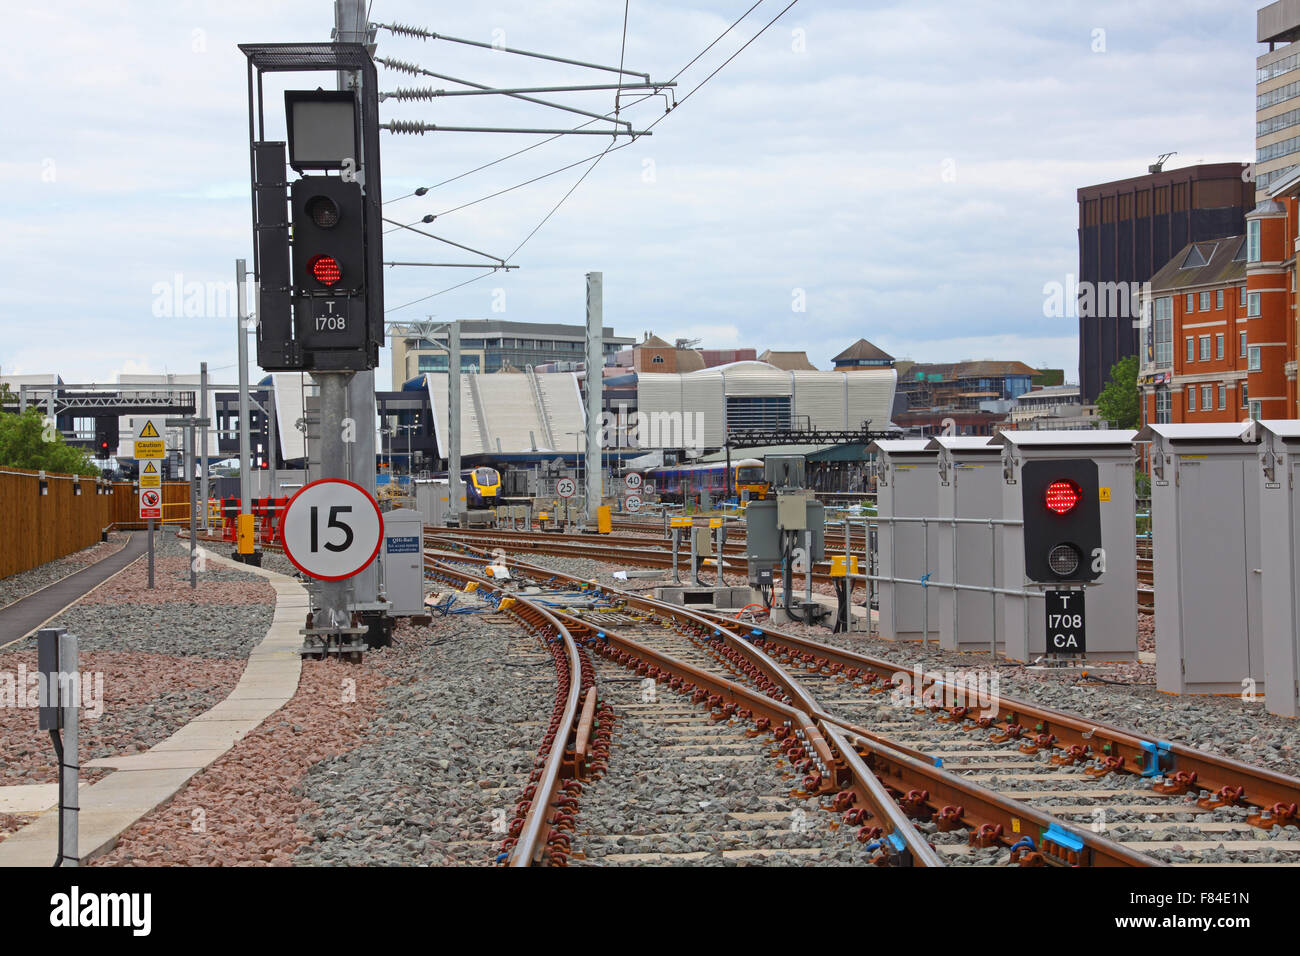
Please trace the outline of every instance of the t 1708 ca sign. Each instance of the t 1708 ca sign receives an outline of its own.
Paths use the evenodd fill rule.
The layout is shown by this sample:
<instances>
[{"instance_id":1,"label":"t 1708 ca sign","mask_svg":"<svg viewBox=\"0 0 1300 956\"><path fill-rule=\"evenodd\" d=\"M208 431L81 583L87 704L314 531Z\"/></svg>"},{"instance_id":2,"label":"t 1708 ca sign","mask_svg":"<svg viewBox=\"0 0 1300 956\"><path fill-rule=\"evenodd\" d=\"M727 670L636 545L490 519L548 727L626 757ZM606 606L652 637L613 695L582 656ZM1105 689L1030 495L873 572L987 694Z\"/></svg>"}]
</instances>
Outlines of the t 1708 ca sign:
<instances>
[{"instance_id":1,"label":"t 1708 ca sign","mask_svg":"<svg viewBox=\"0 0 1300 956\"><path fill-rule=\"evenodd\" d=\"M383 539L383 519L376 501L360 486L342 479L322 479L305 485L289 500L284 518L284 544L286 556L303 574L322 580L341 580L358 574L375 559Z\"/></svg>"}]
</instances>

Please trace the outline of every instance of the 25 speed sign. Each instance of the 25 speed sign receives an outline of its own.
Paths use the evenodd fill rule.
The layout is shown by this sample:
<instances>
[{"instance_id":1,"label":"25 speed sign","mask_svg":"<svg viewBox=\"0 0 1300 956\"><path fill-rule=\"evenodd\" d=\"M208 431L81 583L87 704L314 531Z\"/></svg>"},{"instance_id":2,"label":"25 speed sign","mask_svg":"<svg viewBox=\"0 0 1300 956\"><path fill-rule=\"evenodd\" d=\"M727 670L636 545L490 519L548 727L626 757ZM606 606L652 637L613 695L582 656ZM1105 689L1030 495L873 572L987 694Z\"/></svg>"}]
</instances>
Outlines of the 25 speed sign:
<instances>
[{"instance_id":1,"label":"25 speed sign","mask_svg":"<svg viewBox=\"0 0 1300 956\"><path fill-rule=\"evenodd\" d=\"M288 502L283 524L285 554L304 574L322 580L341 580L355 575L368 566L377 555L383 536L383 519L376 501L360 486L344 479L322 479L303 486Z\"/></svg>"}]
</instances>

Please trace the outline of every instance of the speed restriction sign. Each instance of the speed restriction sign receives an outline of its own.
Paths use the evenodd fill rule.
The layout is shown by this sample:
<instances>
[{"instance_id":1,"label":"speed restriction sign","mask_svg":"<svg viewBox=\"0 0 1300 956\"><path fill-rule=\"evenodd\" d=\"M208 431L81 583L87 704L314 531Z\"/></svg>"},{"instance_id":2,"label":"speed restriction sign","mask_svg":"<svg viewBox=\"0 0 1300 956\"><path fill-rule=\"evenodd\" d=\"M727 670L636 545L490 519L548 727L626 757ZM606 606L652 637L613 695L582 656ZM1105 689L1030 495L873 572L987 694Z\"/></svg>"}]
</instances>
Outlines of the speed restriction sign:
<instances>
[{"instance_id":1,"label":"speed restriction sign","mask_svg":"<svg viewBox=\"0 0 1300 956\"><path fill-rule=\"evenodd\" d=\"M624 507L627 512L634 513L638 511L642 503L639 495L635 494L628 494L624 500Z\"/></svg>"},{"instance_id":2,"label":"speed restriction sign","mask_svg":"<svg viewBox=\"0 0 1300 956\"><path fill-rule=\"evenodd\" d=\"M625 477L625 485L630 492L636 492L640 490L642 486L642 474L635 472L630 472Z\"/></svg>"},{"instance_id":3,"label":"speed restriction sign","mask_svg":"<svg viewBox=\"0 0 1300 956\"><path fill-rule=\"evenodd\" d=\"M575 480L569 477L559 478L556 484L556 492L559 497L567 499L572 497L576 494L577 486Z\"/></svg>"},{"instance_id":4,"label":"speed restriction sign","mask_svg":"<svg viewBox=\"0 0 1300 956\"><path fill-rule=\"evenodd\" d=\"M285 554L304 575L323 580L341 580L355 575L368 566L377 555L383 536L383 520L376 501L360 486L344 479L321 479L304 486L289 500L283 522Z\"/></svg>"}]
</instances>

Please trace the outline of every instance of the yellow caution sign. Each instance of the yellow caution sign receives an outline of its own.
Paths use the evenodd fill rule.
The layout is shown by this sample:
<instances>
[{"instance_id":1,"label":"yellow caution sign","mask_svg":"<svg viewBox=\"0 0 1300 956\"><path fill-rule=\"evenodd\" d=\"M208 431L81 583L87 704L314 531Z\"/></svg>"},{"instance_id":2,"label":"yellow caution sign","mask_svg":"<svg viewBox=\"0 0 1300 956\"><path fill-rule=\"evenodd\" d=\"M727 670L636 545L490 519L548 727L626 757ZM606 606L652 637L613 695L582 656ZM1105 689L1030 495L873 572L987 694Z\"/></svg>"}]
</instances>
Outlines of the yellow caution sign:
<instances>
[{"instance_id":1,"label":"yellow caution sign","mask_svg":"<svg viewBox=\"0 0 1300 956\"><path fill-rule=\"evenodd\" d=\"M709 525L708 525L710 529L716 529L722 527L723 523L723 518L710 518L709 521Z\"/></svg>"},{"instance_id":2,"label":"yellow caution sign","mask_svg":"<svg viewBox=\"0 0 1300 956\"><path fill-rule=\"evenodd\" d=\"M831 562L830 576L835 577L845 577L846 573L856 575L858 572L858 560L857 556L850 556L846 562L846 557L842 555L832 555Z\"/></svg>"},{"instance_id":3,"label":"yellow caution sign","mask_svg":"<svg viewBox=\"0 0 1300 956\"><path fill-rule=\"evenodd\" d=\"M160 488L162 483L160 465L160 460L154 459L140 460L139 486L143 488Z\"/></svg>"},{"instance_id":4,"label":"yellow caution sign","mask_svg":"<svg viewBox=\"0 0 1300 956\"><path fill-rule=\"evenodd\" d=\"M692 518L688 517L673 517L671 520L671 526L675 528L691 527L693 522Z\"/></svg>"},{"instance_id":5,"label":"yellow caution sign","mask_svg":"<svg viewBox=\"0 0 1300 956\"><path fill-rule=\"evenodd\" d=\"M137 432L134 443L134 457L139 460L148 459L161 459L166 457L165 443L157 426L153 419L147 419Z\"/></svg>"},{"instance_id":6,"label":"yellow caution sign","mask_svg":"<svg viewBox=\"0 0 1300 956\"><path fill-rule=\"evenodd\" d=\"M1111 487L1099 487L1099 501L1109 503L1111 500Z\"/></svg>"}]
</instances>

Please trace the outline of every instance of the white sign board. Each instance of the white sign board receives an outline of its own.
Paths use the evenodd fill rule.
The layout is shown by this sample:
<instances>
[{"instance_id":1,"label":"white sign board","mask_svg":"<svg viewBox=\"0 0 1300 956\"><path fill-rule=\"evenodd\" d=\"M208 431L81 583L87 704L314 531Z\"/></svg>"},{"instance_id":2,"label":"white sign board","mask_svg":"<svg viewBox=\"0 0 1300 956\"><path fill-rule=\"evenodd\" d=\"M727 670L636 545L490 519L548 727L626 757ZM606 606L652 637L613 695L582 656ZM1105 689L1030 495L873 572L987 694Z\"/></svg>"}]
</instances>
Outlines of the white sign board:
<instances>
[{"instance_id":1,"label":"white sign board","mask_svg":"<svg viewBox=\"0 0 1300 956\"><path fill-rule=\"evenodd\" d=\"M556 483L556 493L562 498L568 499L572 497L576 494L577 486L575 480L569 477L565 477L559 479Z\"/></svg>"},{"instance_id":2,"label":"white sign board","mask_svg":"<svg viewBox=\"0 0 1300 956\"><path fill-rule=\"evenodd\" d=\"M340 580L356 575L374 561L383 540L383 519L375 500L360 486L342 479L323 479L306 484L288 502L283 524L285 554L303 574L322 580Z\"/></svg>"},{"instance_id":3,"label":"white sign board","mask_svg":"<svg viewBox=\"0 0 1300 956\"><path fill-rule=\"evenodd\" d=\"M625 476L625 485L630 492L636 492L640 490L642 486L642 477L641 473L631 472Z\"/></svg>"},{"instance_id":4,"label":"white sign board","mask_svg":"<svg viewBox=\"0 0 1300 956\"><path fill-rule=\"evenodd\" d=\"M161 519L162 515L161 490L154 488L141 488L139 494L139 516L146 519L151 518Z\"/></svg>"},{"instance_id":5,"label":"white sign board","mask_svg":"<svg viewBox=\"0 0 1300 956\"><path fill-rule=\"evenodd\" d=\"M624 507L627 512L634 513L638 511L642 503L640 496L636 494L628 494L624 500Z\"/></svg>"}]
</instances>

